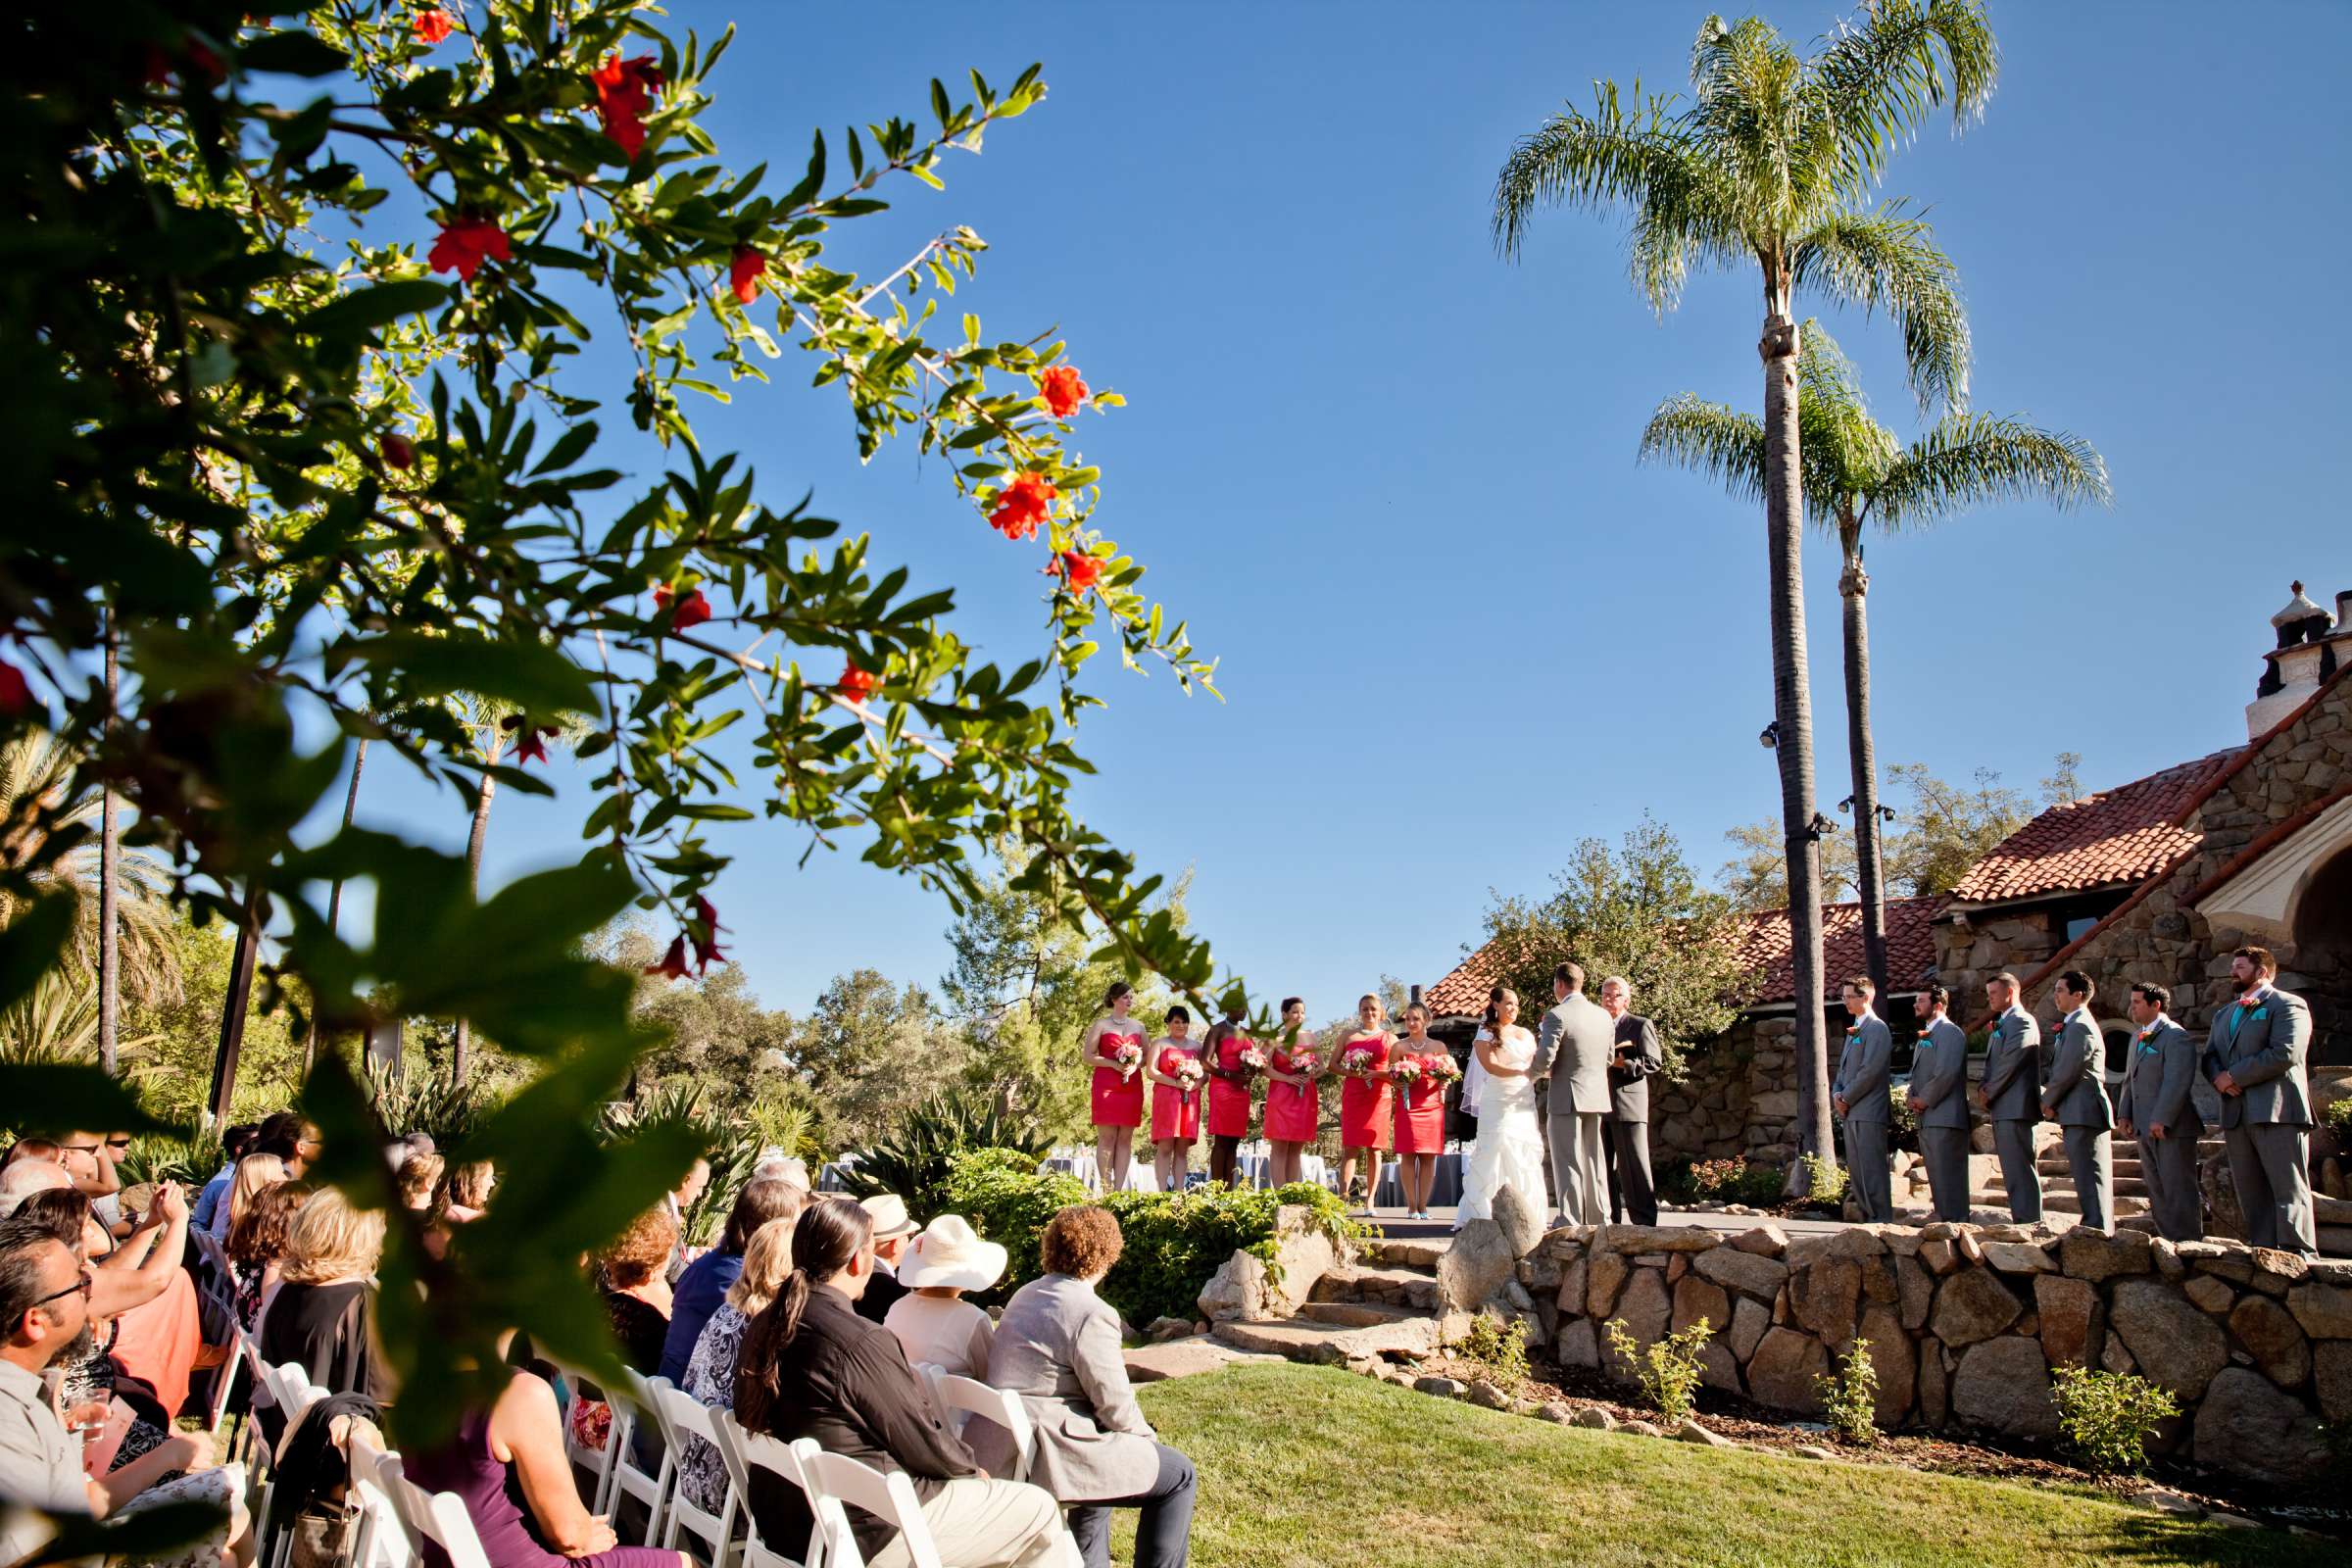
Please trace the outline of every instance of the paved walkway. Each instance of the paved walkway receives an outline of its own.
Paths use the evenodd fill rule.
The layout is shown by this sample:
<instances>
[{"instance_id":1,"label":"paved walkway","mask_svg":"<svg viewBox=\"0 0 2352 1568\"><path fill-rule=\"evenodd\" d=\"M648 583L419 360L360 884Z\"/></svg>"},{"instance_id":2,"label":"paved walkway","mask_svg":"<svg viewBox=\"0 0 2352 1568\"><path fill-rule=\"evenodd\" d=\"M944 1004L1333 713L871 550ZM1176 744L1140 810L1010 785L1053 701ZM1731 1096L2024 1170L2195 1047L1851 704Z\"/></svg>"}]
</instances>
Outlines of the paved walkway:
<instances>
[{"instance_id":1,"label":"paved walkway","mask_svg":"<svg viewBox=\"0 0 2352 1568\"><path fill-rule=\"evenodd\" d=\"M1835 1220L1661 1209L1658 1220L1660 1227L1697 1226L1736 1236L1764 1223L1775 1223L1789 1235L1828 1234L1844 1228L1848 1222ZM1385 1236L1396 1238L1443 1238L1454 1232L1454 1208L1433 1208L1430 1220L1405 1220L1393 1210L1377 1211L1370 1220Z\"/></svg>"}]
</instances>

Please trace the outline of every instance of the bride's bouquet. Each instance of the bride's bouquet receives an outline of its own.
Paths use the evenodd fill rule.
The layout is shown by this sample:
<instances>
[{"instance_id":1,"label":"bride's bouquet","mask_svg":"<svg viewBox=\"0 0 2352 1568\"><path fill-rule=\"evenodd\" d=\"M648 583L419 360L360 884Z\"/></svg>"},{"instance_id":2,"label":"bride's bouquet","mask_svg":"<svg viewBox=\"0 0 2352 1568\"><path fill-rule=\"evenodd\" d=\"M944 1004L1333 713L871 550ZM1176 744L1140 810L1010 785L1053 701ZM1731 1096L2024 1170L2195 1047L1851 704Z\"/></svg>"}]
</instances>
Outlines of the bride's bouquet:
<instances>
[{"instance_id":1,"label":"bride's bouquet","mask_svg":"<svg viewBox=\"0 0 2352 1568\"><path fill-rule=\"evenodd\" d=\"M1360 1079L1367 1078L1379 1068L1381 1054L1372 1048L1358 1046L1346 1051L1341 1057L1340 1068L1343 1074Z\"/></svg>"},{"instance_id":2,"label":"bride's bouquet","mask_svg":"<svg viewBox=\"0 0 2352 1568\"><path fill-rule=\"evenodd\" d=\"M1462 1070L1449 1053L1439 1052L1429 1054L1419 1058L1423 1074L1439 1084L1458 1081L1462 1076Z\"/></svg>"},{"instance_id":3,"label":"bride's bouquet","mask_svg":"<svg viewBox=\"0 0 2352 1568\"><path fill-rule=\"evenodd\" d=\"M1123 1080L1131 1080L1139 1069L1144 1057L1144 1052L1140 1043L1130 1040L1121 1044L1109 1056L1110 1061L1117 1066Z\"/></svg>"}]
</instances>

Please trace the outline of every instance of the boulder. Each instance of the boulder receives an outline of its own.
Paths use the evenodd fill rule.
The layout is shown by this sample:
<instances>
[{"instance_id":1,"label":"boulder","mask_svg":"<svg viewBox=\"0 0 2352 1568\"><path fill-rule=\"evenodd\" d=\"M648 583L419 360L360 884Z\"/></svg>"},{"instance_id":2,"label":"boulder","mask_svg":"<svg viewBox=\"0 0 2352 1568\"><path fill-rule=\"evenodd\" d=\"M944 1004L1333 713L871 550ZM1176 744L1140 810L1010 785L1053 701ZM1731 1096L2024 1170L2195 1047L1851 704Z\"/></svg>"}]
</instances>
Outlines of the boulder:
<instances>
[{"instance_id":1,"label":"boulder","mask_svg":"<svg viewBox=\"0 0 2352 1568\"><path fill-rule=\"evenodd\" d=\"M2274 1249L2257 1247L2250 1251L2249 1259L2254 1269L2251 1285L2273 1297L2283 1298L2291 1286L2303 1282L2311 1263L2299 1253Z\"/></svg>"},{"instance_id":2,"label":"boulder","mask_svg":"<svg viewBox=\"0 0 2352 1568\"><path fill-rule=\"evenodd\" d=\"M2103 1370L2119 1374L2135 1372L2137 1362L2119 1336L2111 1328L2105 1335L2100 1364Z\"/></svg>"},{"instance_id":3,"label":"boulder","mask_svg":"<svg viewBox=\"0 0 2352 1568\"><path fill-rule=\"evenodd\" d=\"M2047 1364L2039 1343L2018 1336L2003 1336L1973 1345L1963 1355L1952 1384L1951 1412L1962 1421L2013 1436L2046 1439L2058 1436L2058 1415L2050 1397Z\"/></svg>"},{"instance_id":4,"label":"boulder","mask_svg":"<svg viewBox=\"0 0 2352 1568\"><path fill-rule=\"evenodd\" d=\"M2308 1336L2316 1340L2352 1340L2352 1289L2328 1284L2303 1284L2292 1288L2287 1295L2287 1307Z\"/></svg>"},{"instance_id":5,"label":"boulder","mask_svg":"<svg viewBox=\"0 0 2352 1568\"><path fill-rule=\"evenodd\" d=\"M2004 1273L2019 1274L2032 1274L2049 1271L2057 1267L2045 1247L2029 1242L2003 1241L1986 1241L1983 1246L1984 1263Z\"/></svg>"},{"instance_id":6,"label":"boulder","mask_svg":"<svg viewBox=\"0 0 2352 1568\"><path fill-rule=\"evenodd\" d=\"M1718 1235L1704 1226L1657 1226L1611 1225L1599 1228L1594 1243L1596 1250L1632 1254L1690 1252L1706 1250L1718 1245Z\"/></svg>"},{"instance_id":7,"label":"boulder","mask_svg":"<svg viewBox=\"0 0 2352 1568\"><path fill-rule=\"evenodd\" d=\"M1496 1192L1492 1202L1492 1217L1512 1248L1514 1259L1526 1257L1534 1251L1544 1235L1541 1207L1544 1196L1539 1192L1531 1199L1518 1193L1514 1187L1506 1184Z\"/></svg>"},{"instance_id":8,"label":"boulder","mask_svg":"<svg viewBox=\"0 0 2352 1568\"><path fill-rule=\"evenodd\" d=\"M1557 1334L1554 1344L1555 1355L1563 1367L1598 1368L1598 1336L1592 1319L1580 1317L1564 1323Z\"/></svg>"},{"instance_id":9,"label":"boulder","mask_svg":"<svg viewBox=\"0 0 2352 1568\"><path fill-rule=\"evenodd\" d=\"M1727 1245L1740 1251L1761 1256L1778 1258L1783 1254L1788 1245L1788 1237L1784 1229L1776 1223L1769 1222L1742 1233Z\"/></svg>"},{"instance_id":10,"label":"boulder","mask_svg":"<svg viewBox=\"0 0 2352 1568\"><path fill-rule=\"evenodd\" d=\"M1153 1320L1146 1332L1146 1337L1153 1343L1162 1344L1189 1337L1194 1333L1194 1325L1191 1320L1168 1316L1163 1316Z\"/></svg>"},{"instance_id":11,"label":"boulder","mask_svg":"<svg viewBox=\"0 0 2352 1568\"><path fill-rule=\"evenodd\" d=\"M1931 1428L1942 1428L1949 1416L1949 1380L1944 1364L1944 1352L1940 1342L1931 1337L1920 1341L1917 1397L1921 1420Z\"/></svg>"},{"instance_id":12,"label":"boulder","mask_svg":"<svg viewBox=\"0 0 2352 1568\"><path fill-rule=\"evenodd\" d=\"M2314 1346L2314 1387L2323 1415L2330 1423L2352 1422L2352 1341L2323 1341Z\"/></svg>"},{"instance_id":13,"label":"boulder","mask_svg":"<svg viewBox=\"0 0 2352 1568\"><path fill-rule=\"evenodd\" d=\"M1784 1250L1784 1258L1793 1270L1826 1258L1856 1260L1879 1257L1886 1252L1885 1243L1868 1226L1847 1226L1831 1233L1790 1238Z\"/></svg>"},{"instance_id":14,"label":"boulder","mask_svg":"<svg viewBox=\"0 0 2352 1568\"><path fill-rule=\"evenodd\" d=\"M1581 1255L1562 1264L1556 1298L1559 1311L1572 1315L1583 1315L1586 1311L1586 1299L1588 1284L1587 1262Z\"/></svg>"},{"instance_id":15,"label":"boulder","mask_svg":"<svg viewBox=\"0 0 2352 1568\"><path fill-rule=\"evenodd\" d=\"M2312 1370L2310 1344L2287 1309L2266 1296L2250 1295L2239 1301L2229 1317L2229 1329L2274 1383L2290 1388L2301 1384Z\"/></svg>"},{"instance_id":16,"label":"boulder","mask_svg":"<svg viewBox=\"0 0 2352 1568\"><path fill-rule=\"evenodd\" d=\"M1812 1380L1829 1369L1829 1355L1819 1340L1793 1330L1775 1327L1766 1334L1748 1364L1747 1379L1750 1396L1763 1404L1806 1414L1817 1414L1822 1406Z\"/></svg>"},{"instance_id":17,"label":"boulder","mask_svg":"<svg viewBox=\"0 0 2352 1568\"><path fill-rule=\"evenodd\" d=\"M1646 1348L1666 1335L1672 1309L1661 1269L1638 1268L1627 1287L1610 1321L1623 1323L1625 1333L1637 1348ZM1602 1334L1604 1368L1617 1378L1632 1379L1632 1370L1611 1348L1609 1336Z\"/></svg>"},{"instance_id":18,"label":"boulder","mask_svg":"<svg viewBox=\"0 0 2352 1568\"><path fill-rule=\"evenodd\" d=\"M1917 1332L1925 1325L1933 1300L1935 1287L1934 1278L1922 1264L1913 1257L1896 1257L1894 1261L1894 1273L1902 1325L1907 1332Z\"/></svg>"},{"instance_id":19,"label":"boulder","mask_svg":"<svg viewBox=\"0 0 2352 1568\"><path fill-rule=\"evenodd\" d=\"M1439 1376L1422 1376L1415 1379L1412 1385L1414 1391L1443 1397L1456 1397L1467 1391L1467 1385L1453 1378Z\"/></svg>"},{"instance_id":20,"label":"boulder","mask_svg":"<svg viewBox=\"0 0 2352 1568\"><path fill-rule=\"evenodd\" d=\"M1487 1302L1511 1279L1518 1256L1501 1227L1493 1219L1472 1219L1456 1233L1452 1245L1437 1260L1440 1307L1448 1310L1475 1311Z\"/></svg>"},{"instance_id":21,"label":"boulder","mask_svg":"<svg viewBox=\"0 0 2352 1568\"><path fill-rule=\"evenodd\" d=\"M1663 1436L1661 1429L1649 1421L1639 1419L1633 1419L1620 1424L1617 1430L1633 1436L1658 1438Z\"/></svg>"},{"instance_id":22,"label":"boulder","mask_svg":"<svg viewBox=\"0 0 2352 1568\"><path fill-rule=\"evenodd\" d=\"M1918 1253L1919 1260L1934 1273L1939 1275L1948 1274L1959 1265L1959 1261L1953 1241L1947 1238L1924 1240Z\"/></svg>"},{"instance_id":23,"label":"boulder","mask_svg":"<svg viewBox=\"0 0 2352 1568\"><path fill-rule=\"evenodd\" d=\"M1512 1397L1494 1383L1482 1380L1471 1383L1464 1396L1467 1401L1485 1408L1501 1410L1509 1408L1512 1403Z\"/></svg>"},{"instance_id":24,"label":"boulder","mask_svg":"<svg viewBox=\"0 0 2352 1568\"><path fill-rule=\"evenodd\" d=\"M1939 1287L1930 1320L1936 1336L1945 1344L1959 1348L1991 1338L2016 1321L2024 1309L2019 1299L1988 1270L1971 1267L1951 1276Z\"/></svg>"},{"instance_id":25,"label":"boulder","mask_svg":"<svg viewBox=\"0 0 2352 1568\"><path fill-rule=\"evenodd\" d=\"M2034 1278L2035 1303L2040 1338L2046 1358L2052 1364L2068 1363L2088 1367L2104 1344L2103 1304L2096 1287L2082 1279L2052 1274Z\"/></svg>"},{"instance_id":26,"label":"boulder","mask_svg":"<svg viewBox=\"0 0 2352 1568\"><path fill-rule=\"evenodd\" d=\"M1838 1256L1792 1267L1789 1285L1789 1307L1794 1320L1832 1345L1841 1345L1852 1337L1861 1280L1861 1265L1852 1258Z\"/></svg>"},{"instance_id":27,"label":"boulder","mask_svg":"<svg viewBox=\"0 0 2352 1568\"><path fill-rule=\"evenodd\" d=\"M2126 1280L2114 1287L2108 1321L2124 1341L2144 1375L2174 1391L2183 1401L2195 1401L2229 1360L2228 1341L2215 1322L2167 1286L2154 1280Z\"/></svg>"},{"instance_id":28,"label":"boulder","mask_svg":"<svg viewBox=\"0 0 2352 1568\"><path fill-rule=\"evenodd\" d=\"M1549 1401L1542 1404L1535 1413L1538 1418L1556 1424L1567 1425L1573 1422L1574 1411L1567 1404L1557 1401Z\"/></svg>"},{"instance_id":29,"label":"boulder","mask_svg":"<svg viewBox=\"0 0 2352 1568\"><path fill-rule=\"evenodd\" d=\"M1707 1430L1694 1420L1687 1417L1678 1424L1670 1435L1676 1440L1718 1447L1729 1447L1738 1446L1732 1441Z\"/></svg>"},{"instance_id":30,"label":"boulder","mask_svg":"<svg viewBox=\"0 0 2352 1568\"><path fill-rule=\"evenodd\" d=\"M1270 1287L1281 1298L1280 1316L1294 1316L1312 1297L1313 1289L1327 1271L1353 1258L1342 1256L1339 1249L1313 1222L1311 1212L1304 1205L1279 1206L1275 1221L1276 1253L1268 1273Z\"/></svg>"},{"instance_id":31,"label":"boulder","mask_svg":"<svg viewBox=\"0 0 2352 1568\"><path fill-rule=\"evenodd\" d=\"M2298 1399L2278 1390L2260 1373L2245 1367L2229 1367L2213 1377L2197 1409L2192 1432L2195 1462L2274 1484L2288 1485L2316 1479L2328 1467L2329 1451L2317 1421Z\"/></svg>"},{"instance_id":32,"label":"boulder","mask_svg":"<svg viewBox=\"0 0 2352 1568\"><path fill-rule=\"evenodd\" d=\"M1196 1298L1200 1312L1214 1322L1283 1316L1274 1305L1283 1296L1272 1288L1264 1261L1246 1250L1237 1250L1211 1277Z\"/></svg>"},{"instance_id":33,"label":"boulder","mask_svg":"<svg viewBox=\"0 0 2352 1568\"><path fill-rule=\"evenodd\" d=\"M1742 1297L1736 1304L1729 1332L1724 1338L1732 1356L1745 1364L1772 1322L1770 1309L1757 1299Z\"/></svg>"},{"instance_id":34,"label":"boulder","mask_svg":"<svg viewBox=\"0 0 2352 1568\"><path fill-rule=\"evenodd\" d=\"M2060 1265L2068 1276L2096 1283L2122 1275L2149 1272L2153 1266L2152 1236L2139 1230L2121 1230L2108 1234L2080 1224L2064 1234L2058 1246Z\"/></svg>"},{"instance_id":35,"label":"boulder","mask_svg":"<svg viewBox=\"0 0 2352 1568\"><path fill-rule=\"evenodd\" d=\"M1695 1255L1693 1265L1696 1274L1718 1285L1769 1302L1788 1279L1788 1268L1777 1259L1740 1249L1736 1246L1718 1248Z\"/></svg>"},{"instance_id":36,"label":"boulder","mask_svg":"<svg viewBox=\"0 0 2352 1568\"><path fill-rule=\"evenodd\" d=\"M1705 1341L1699 1348L1701 1382L1705 1386L1736 1395L1744 1394L1740 1376L1739 1365L1721 1337Z\"/></svg>"},{"instance_id":37,"label":"boulder","mask_svg":"<svg viewBox=\"0 0 2352 1568\"><path fill-rule=\"evenodd\" d=\"M1597 1321L1605 1321L1614 1309L1617 1297L1631 1271L1631 1264L1621 1255L1612 1251L1595 1250L1589 1260L1587 1307L1588 1315Z\"/></svg>"},{"instance_id":38,"label":"boulder","mask_svg":"<svg viewBox=\"0 0 2352 1568\"><path fill-rule=\"evenodd\" d=\"M1671 1329L1678 1333L1704 1319L1713 1333L1721 1333L1730 1327L1732 1316L1730 1298L1721 1287L1695 1274L1688 1274L1675 1285L1672 1294Z\"/></svg>"},{"instance_id":39,"label":"boulder","mask_svg":"<svg viewBox=\"0 0 2352 1568\"><path fill-rule=\"evenodd\" d=\"M1584 1428L1605 1432L1615 1431L1618 1426L1616 1419L1606 1410L1597 1406L1587 1406L1573 1412L1572 1424Z\"/></svg>"},{"instance_id":40,"label":"boulder","mask_svg":"<svg viewBox=\"0 0 2352 1568\"><path fill-rule=\"evenodd\" d=\"M2187 1278L2181 1285L2182 1293L2198 1307L2217 1316L2226 1315L2235 1300L2237 1293L2225 1281L2209 1275L2197 1274Z\"/></svg>"},{"instance_id":41,"label":"boulder","mask_svg":"<svg viewBox=\"0 0 2352 1568\"><path fill-rule=\"evenodd\" d=\"M1829 1461L1837 1460L1838 1456L1832 1449L1818 1445L1800 1445L1789 1450L1794 1456L1810 1460Z\"/></svg>"},{"instance_id":42,"label":"boulder","mask_svg":"<svg viewBox=\"0 0 2352 1568\"><path fill-rule=\"evenodd\" d=\"M1874 1303L1863 1310L1858 1328L1858 1339L1870 1342L1869 1357L1877 1376L1876 1411L1879 1425L1889 1430L1899 1425L1912 1404L1916 1384L1916 1358L1911 1340L1891 1308Z\"/></svg>"}]
</instances>

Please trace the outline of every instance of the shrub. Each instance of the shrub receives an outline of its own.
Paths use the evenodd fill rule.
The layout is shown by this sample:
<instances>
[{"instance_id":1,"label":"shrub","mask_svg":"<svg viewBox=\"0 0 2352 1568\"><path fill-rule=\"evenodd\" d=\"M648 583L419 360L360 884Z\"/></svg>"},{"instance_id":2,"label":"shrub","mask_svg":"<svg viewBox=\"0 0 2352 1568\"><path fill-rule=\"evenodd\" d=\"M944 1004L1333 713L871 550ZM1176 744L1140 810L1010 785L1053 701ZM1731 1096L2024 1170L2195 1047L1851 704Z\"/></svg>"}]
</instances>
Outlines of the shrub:
<instances>
[{"instance_id":1,"label":"shrub","mask_svg":"<svg viewBox=\"0 0 2352 1568\"><path fill-rule=\"evenodd\" d=\"M1484 1379L1510 1393L1515 1393L1530 1375L1524 1325L1516 1320L1507 1321L1483 1312L1475 1318L1466 1334L1449 1348L1458 1358L1475 1364Z\"/></svg>"},{"instance_id":2,"label":"shrub","mask_svg":"<svg viewBox=\"0 0 2352 1568\"><path fill-rule=\"evenodd\" d=\"M1785 1186L1785 1174L1773 1166L1751 1164L1742 1157L1698 1161L1688 1169L1689 1200L1762 1205L1778 1201Z\"/></svg>"},{"instance_id":3,"label":"shrub","mask_svg":"<svg viewBox=\"0 0 2352 1568\"><path fill-rule=\"evenodd\" d=\"M1642 1348L1633 1341L1622 1319L1611 1319L1604 1327L1609 1349L1630 1368L1650 1405L1669 1423L1679 1422L1690 1414L1702 1379L1701 1350L1713 1333L1710 1323L1703 1317L1683 1332L1669 1335Z\"/></svg>"},{"instance_id":4,"label":"shrub","mask_svg":"<svg viewBox=\"0 0 2352 1568\"><path fill-rule=\"evenodd\" d=\"M2352 1140L2352 1095L2330 1102L2325 1108L2322 1114L2323 1125L2338 1134L2340 1138Z\"/></svg>"},{"instance_id":5,"label":"shrub","mask_svg":"<svg viewBox=\"0 0 2352 1568\"><path fill-rule=\"evenodd\" d=\"M1907 1084L1890 1084L1887 1091L1889 1102L1889 1147L1917 1151L1920 1125L1917 1115L1909 1106L1909 1089Z\"/></svg>"},{"instance_id":6,"label":"shrub","mask_svg":"<svg viewBox=\"0 0 2352 1568\"><path fill-rule=\"evenodd\" d=\"M2138 1473L2145 1465L2147 1443L2161 1422L2180 1414L2180 1405L2170 1391L2139 1376L2063 1365L2054 1368L2053 1399L2066 1445L2092 1470L2102 1473Z\"/></svg>"},{"instance_id":7,"label":"shrub","mask_svg":"<svg viewBox=\"0 0 2352 1568\"><path fill-rule=\"evenodd\" d=\"M1847 1187L1847 1173L1832 1159L1808 1152L1798 1155L1795 1167L1803 1182L1807 1202L1834 1209L1840 1204Z\"/></svg>"},{"instance_id":8,"label":"shrub","mask_svg":"<svg viewBox=\"0 0 2352 1568\"><path fill-rule=\"evenodd\" d=\"M992 1103L974 1097L950 1095L939 1097L907 1118L896 1133L859 1152L844 1182L855 1197L894 1192L904 1199L918 1223L950 1209L948 1195L952 1164L956 1156L977 1150L1015 1150L1029 1154L1032 1171L1051 1143L1034 1123L1005 1116Z\"/></svg>"},{"instance_id":9,"label":"shrub","mask_svg":"<svg viewBox=\"0 0 2352 1568\"><path fill-rule=\"evenodd\" d=\"M1823 1404L1831 1431L1840 1441L1866 1446L1877 1443L1876 1398L1878 1380L1868 1339L1857 1339L1846 1354L1842 1368L1836 1375L1820 1374L1813 1379L1816 1394Z\"/></svg>"}]
</instances>

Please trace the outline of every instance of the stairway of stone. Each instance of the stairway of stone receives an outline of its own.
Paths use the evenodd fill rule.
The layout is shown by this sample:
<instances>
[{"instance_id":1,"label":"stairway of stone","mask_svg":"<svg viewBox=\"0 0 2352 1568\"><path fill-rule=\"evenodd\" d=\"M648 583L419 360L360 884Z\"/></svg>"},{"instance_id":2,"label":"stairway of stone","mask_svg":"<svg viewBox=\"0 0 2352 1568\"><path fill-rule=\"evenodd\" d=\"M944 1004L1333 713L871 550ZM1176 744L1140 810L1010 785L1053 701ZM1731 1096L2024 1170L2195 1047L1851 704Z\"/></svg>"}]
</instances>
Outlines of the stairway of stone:
<instances>
[{"instance_id":1,"label":"stairway of stone","mask_svg":"<svg viewBox=\"0 0 2352 1568\"><path fill-rule=\"evenodd\" d=\"M2114 1147L2111 1160L2114 1218L2119 1220L2148 1213L2148 1192L2135 1146L2118 1143ZM2080 1214L2082 1206L2062 1146L2045 1147L2036 1159L2044 1212ZM2006 1184L1996 1165L1986 1179L1984 1201L1994 1207L2006 1209L2008 1199Z\"/></svg>"},{"instance_id":2,"label":"stairway of stone","mask_svg":"<svg viewBox=\"0 0 2352 1568\"><path fill-rule=\"evenodd\" d=\"M1375 1241L1357 1261L1335 1266L1318 1281L1295 1318L1228 1321L1215 1325L1212 1337L1240 1351L1278 1354L1297 1362L1344 1364L1371 1359L1415 1361L1439 1349L1446 1327L1439 1312L1438 1261L1450 1245L1450 1238L1411 1238Z\"/></svg>"}]
</instances>

